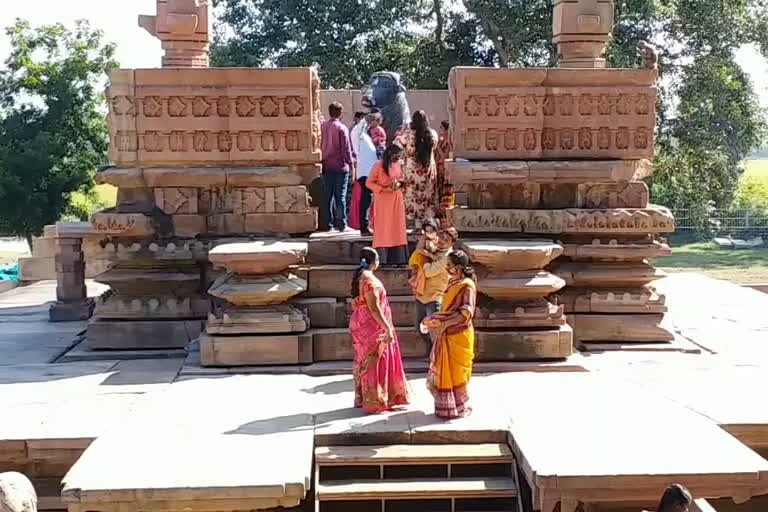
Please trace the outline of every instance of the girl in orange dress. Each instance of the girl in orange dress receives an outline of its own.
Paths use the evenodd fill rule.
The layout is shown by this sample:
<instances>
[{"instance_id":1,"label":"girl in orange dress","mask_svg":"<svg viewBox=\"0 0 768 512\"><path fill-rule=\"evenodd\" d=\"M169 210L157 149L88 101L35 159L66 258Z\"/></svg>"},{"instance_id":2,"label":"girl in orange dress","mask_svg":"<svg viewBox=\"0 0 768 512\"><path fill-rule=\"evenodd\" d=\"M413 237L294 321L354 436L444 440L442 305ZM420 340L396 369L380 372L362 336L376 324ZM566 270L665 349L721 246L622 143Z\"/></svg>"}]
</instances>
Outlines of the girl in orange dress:
<instances>
[{"instance_id":1,"label":"girl in orange dress","mask_svg":"<svg viewBox=\"0 0 768 512\"><path fill-rule=\"evenodd\" d=\"M380 161L375 164L365 184L374 193L374 215L376 223L373 235L373 248L377 249L383 265L405 265L407 261L407 238L405 208L403 189L403 172L400 162L403 156L403 150L399 146L392 144L386 148Z\"/></svg>"}]
</instances>

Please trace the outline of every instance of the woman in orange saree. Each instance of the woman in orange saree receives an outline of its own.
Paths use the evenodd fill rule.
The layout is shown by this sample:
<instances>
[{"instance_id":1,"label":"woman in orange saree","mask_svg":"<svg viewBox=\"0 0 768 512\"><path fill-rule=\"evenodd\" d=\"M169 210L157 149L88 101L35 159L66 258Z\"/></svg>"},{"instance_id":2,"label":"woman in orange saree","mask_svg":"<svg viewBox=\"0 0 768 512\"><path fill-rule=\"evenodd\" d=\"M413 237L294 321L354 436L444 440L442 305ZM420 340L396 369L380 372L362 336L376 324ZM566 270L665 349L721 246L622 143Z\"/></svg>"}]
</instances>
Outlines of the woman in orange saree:
<instances>
[{"instance_id":1,"label":"woman in orange saree","mask_svg":"<svg viewBox=\"0 0 768 512\"><path fill-rule=\"evenodd\" d=\"M427 385L434 398L436 416L447 419L466 417L472 412L469 402L468 384L471 377L474 354L474 331L472 322L475 314L476 294L475 273L468 255L462 251L454 251L449 255L448 270L451 276L443 301L441 312L424 321L425 326L431 330L434 341L430 358L430 364L427 380Z\"/></svg>"},{"instance_id":2,"label":"woman in orange saree","mask_svg":"<svg viewBox=\"0 0 768 512\"><path fill-rule=\"evenodd\" d=\"M354 352L354 369L355 407L362 407L365 413L372 414L384 412L409 403L409 392L396 333L393 326L390 306L384 286L374 274L379 265L378 254L373 248L367 247L362 250L361 264L355 273L352 284L353 312L349 326L353 338Z\"/></svg>"}]
</instances>

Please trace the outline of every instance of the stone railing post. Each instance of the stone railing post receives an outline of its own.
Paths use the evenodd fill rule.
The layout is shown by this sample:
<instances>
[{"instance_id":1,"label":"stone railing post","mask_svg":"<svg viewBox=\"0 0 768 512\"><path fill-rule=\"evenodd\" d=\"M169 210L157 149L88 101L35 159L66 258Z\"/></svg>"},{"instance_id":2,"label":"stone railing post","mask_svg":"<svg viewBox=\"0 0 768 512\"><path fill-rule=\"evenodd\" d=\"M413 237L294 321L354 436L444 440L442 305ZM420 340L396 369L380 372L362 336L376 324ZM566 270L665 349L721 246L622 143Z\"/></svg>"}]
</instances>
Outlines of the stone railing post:
<instances>
[{"instance_id":1,"label":"stone railing post","mask_svg":"<svg viewBox=\"0 0 768 512\"><path fill-rule=\"evenodd\" d=\"M92 228L89 223L61 223L56 224L56 245L55 264L57 284L57 302L49 308L49 321L54 322L86 320L91 317L94 307L94 299L88 298L85 281L85 257L82 249L83 237L90 234Z\"/></svg>"}]
</instances>

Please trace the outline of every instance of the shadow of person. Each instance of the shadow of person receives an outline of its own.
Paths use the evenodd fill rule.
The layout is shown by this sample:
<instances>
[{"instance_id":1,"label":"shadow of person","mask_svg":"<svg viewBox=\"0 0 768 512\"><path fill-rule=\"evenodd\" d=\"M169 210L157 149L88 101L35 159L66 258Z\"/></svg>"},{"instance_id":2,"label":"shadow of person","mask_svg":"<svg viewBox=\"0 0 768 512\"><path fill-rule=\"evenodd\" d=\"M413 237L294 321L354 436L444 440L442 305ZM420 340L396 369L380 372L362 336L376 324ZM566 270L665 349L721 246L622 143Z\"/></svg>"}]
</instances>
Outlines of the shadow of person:
<instances>
[{"instance_id":1,"label":"shadow of person","mask_svg":"<svg viewBox=\"0 0 768 512\"><path fill-rule=\"evenodd\" d=\"M329 382L309 388L302 389L303 392L315 394L323 394L327 395L338 394L346 392L354 392L354 382L352 378L342 380Z\"/></svg>"}]
</instances>

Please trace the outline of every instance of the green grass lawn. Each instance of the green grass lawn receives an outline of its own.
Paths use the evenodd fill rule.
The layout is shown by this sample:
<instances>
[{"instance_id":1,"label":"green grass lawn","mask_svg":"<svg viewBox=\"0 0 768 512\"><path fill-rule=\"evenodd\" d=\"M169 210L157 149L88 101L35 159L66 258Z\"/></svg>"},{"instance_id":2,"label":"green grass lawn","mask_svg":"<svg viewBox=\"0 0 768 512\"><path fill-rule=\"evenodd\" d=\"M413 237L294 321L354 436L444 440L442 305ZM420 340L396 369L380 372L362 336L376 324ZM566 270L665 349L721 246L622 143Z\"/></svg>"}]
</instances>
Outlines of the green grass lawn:
<instances>
[{"instance_id":1,"label":"green grass lawn","mask_svg":"<svg viewBox=\"0 0 768 512\"><path fill-rule=\"evenodd\" d=\"M709 242L678 245L672 239L673 255L655 260L656 265L668 272L698 272L714 278L726 280L741 284L756 283L768 283L768 248L731 250L727 249L718 249L714 244Z\"/></svg>"},{"instance_id":2,"label":"green grass lawn","mask_svg":"<svg viewBox=\"0 0 768 512\"><path fill-rule=\"evenodd\" d=\"M764 160L749 160L745 162L745 171L744 176L749 177L753 176L758 178L764 182L768 185L768 160L762 159Z\"/></svg>"}]
</instances>

